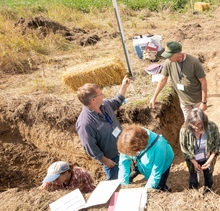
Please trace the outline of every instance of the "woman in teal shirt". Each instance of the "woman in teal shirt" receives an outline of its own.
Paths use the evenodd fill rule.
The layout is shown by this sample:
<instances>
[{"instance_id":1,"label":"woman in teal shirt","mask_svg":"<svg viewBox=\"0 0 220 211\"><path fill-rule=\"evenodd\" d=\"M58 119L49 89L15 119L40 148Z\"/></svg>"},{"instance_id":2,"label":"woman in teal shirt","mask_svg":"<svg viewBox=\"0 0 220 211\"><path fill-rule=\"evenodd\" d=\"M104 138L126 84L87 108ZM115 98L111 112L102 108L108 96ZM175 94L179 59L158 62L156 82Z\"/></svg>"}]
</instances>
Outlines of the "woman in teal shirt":
<instances>
[{"instance_id":1,"label":"woman in teal shirt","mask_svg":"<svg viewBox=\"0 0 220 211\"><path fill-rule=\"evenodd\" d=\"M169 175L170 168L174 155L172 148L166 139L147 129L142 127L137 124L133 124L124 128L120 136L117 145L119 153L120 151L119 169L119 173L118 178L122 180L122 186L130 183L129 181L130 177L132 160L136 160L136 164L139 172L144 175L147 180L148 180L145 187L150 188L159 189L163 191L169 190L166 184L167 179Z\"/></svg>"}]
</instances>

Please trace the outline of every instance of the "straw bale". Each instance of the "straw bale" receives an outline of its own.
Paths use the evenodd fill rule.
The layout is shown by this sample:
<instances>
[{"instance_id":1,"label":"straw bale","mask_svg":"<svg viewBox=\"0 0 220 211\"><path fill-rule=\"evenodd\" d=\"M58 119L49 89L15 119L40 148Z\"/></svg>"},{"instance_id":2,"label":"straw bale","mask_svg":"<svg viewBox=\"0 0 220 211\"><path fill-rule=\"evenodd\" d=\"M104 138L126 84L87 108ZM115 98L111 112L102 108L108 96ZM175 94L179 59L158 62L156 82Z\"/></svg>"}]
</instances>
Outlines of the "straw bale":
<instances>
[{"instance_id":1,"label":"straw bale","mask_svg":"<svg viewBox=\"0 0 220 211\"><path fill-rule=\"evenodd\" d=\"M199 11L203 11L211 9L210 8L210 4L209 3L201 2L195 2L194 5L194 10Z\"/></svg>"},{"instance_id":2,"label":"straw bale","mask_svg":"<svg viewBox=\"0 0 220 211\"><path fill-rule=\"evenodd\" d=\"M120 59L117 57L113 57L111 58L104 58L97 60L78 65L73 68L63 75L63 80L64 84L70 88L71 90L76 91L78 88L86 83L92 83L97 84L101 87L107 86L110 85L120 85L125 75L127 74L124 66Z\"/></svg>"}]
</instances>

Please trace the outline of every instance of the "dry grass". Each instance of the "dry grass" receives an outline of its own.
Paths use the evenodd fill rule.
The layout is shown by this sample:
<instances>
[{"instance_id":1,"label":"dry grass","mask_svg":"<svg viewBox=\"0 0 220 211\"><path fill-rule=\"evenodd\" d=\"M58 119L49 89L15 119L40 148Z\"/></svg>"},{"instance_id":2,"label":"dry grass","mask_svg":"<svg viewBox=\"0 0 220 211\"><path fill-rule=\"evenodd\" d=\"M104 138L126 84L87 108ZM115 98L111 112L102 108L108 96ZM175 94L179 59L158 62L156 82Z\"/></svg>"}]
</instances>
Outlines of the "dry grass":
<instances>
[{"instance_id":1,"label":"dry grass","mask_svg":"<svg viewBox=\"0 0 220 211\"><path fill-rule=\"evenodd\" d=\"M203 192L203 188L202 188L197 191L198 190L185 190L181 192L171 193L149 193L148 196L148 203L147 210L150 211L155 211L153 210L162 211L171 211L182 210L180 211L203 210L215 211L219 210L219 208L218 204L220 201L220 197L213 192L204 195Z\"/></svg>"},{"instance_id":2,"label":"dry grass","mask_svg":"<svg viewBox=\"0 0 220 211\"><path fill-rule=\"evenodd\" d=\"M11 38L5 42L7 46L1 44L2 57L0 61L1 71L8 72L14 72L19 71L25 73L32 71L32 75L19 75L20 79L19 85L14 81L10 87L0 87L8 93L13 93L16 88L16 93L25 94L37 94L42 93L47 94L51 93L61 95L68 98L73 94L62 85L62 75L72 67L93 60L97 60L114 56L119 57L126 68L126 63L120 37L108 40L108 34L118 31L116 19L112 9L101 12L93 11L89 14L83 14L80 12L64 8L56 8L50 7L46 15L43 10L39 15L44 15L68 27L76 26L91 30L92 29L91 33L101 33L102 38L100 42L93 46L89 46L82 48L69 44L58 36L51 34L42 40L30 36L28 37L20 36L18 32L14 31L13 27L15 20L11 20L6 14L2 14L6 20L1 22L5 28L4 37ZM147 97L144 90L153 90L152 85L148 84L146 78L151 79L145 72L144 68L151 64L148 60L140 62L135 55L131 38L136 35L147 33L153 34L159 29L161 25L160 21L155 22L153 17L158 15L145 10L139 14L123 6L120 9L126 38L128 49L131 56L131 63L135 76L134 84L131 88L131 97L135 94L138 98L143 97ZM15 49L12 47L17 38L19 44L14 53L8 50ZM116 85L116 88L106 87L111 94L114 88L113 94L118 88ZM133 87L138 87L141 83L144 89L137 90ZM37 67L40 68L41 71L33 72ZM13 77L8 76L7 80L13 80ZM145 18L141 22L139 15ZM26 11L27 17L31 16ZM102 34L107 30L107 34ZM41 66L36 66L39 62ZM90 22L91 26L87 26ZM58 85L58 89L54 88ZM21 68L18 70L17 67Z\"/></svg>"},{"instance_id":3,"label":"dry grass","mask_svg":"<svg viewBox=\"0 0 220 211\"><path fill-rule=\"evenodd\" d=\"M14 67L23 65L20 72L25 73L31 70L30 74L6 75L1 72L0 93L1 111L3 115L7 116L8 124L15 124L23 137L34 137L33 144L53 155L63 159L71 156L72 160L76 159L80 165L87 168L94 178L103 178L90 166L86 167L87 163L91 164L81 152L79 142L75 143L77 138L71 136L74 132L73 119L77 114L80 105L74 93L66 88L62 82L62 75L74 66L94 60L115 56L119 57L126 68L126 63L120 37L108 38L111 33L118 31L116 20L112 10L107 10L99 13L95 11L85 15L79 12L51 7L45 12L43 11L39 14L47 16L70 28L76 27L88 29L90 34L97 33L103 38L96 45L86 46L69 45L60 36L50 35L43 40L34 40L32 36L28 38L15 33L13 27L14 23L19 17L11 11L5 14L0 26L0 43L2 54L0 59L1 71L12 73ZM152 63L147 60L143 61L138 59L134 51L131 38L136 35L145 34L161 34L163 38L162 45L170 38L170 32L178 32L178 20L193 20L193 16L188 14L180 16L169 11L155 14L148 11L136 12L121 7L121 16L126 38L126 43L128 48L135 77L130 86L126 96L130 105L137 110L132 114L136 119L138 115L138 104L147 106L157 83L151 83L151 77L143 69ZM165 210L169 211L184 210L219 210L219 196L213 192L203 196L201 188L198 192L185 190L180 192L168 193L148 192L148 210ZM40 192L37 188L29 190L22 190L14 189L6 191L0 194L1 200L4 202L0 210L48 210L48 205L68 192ZM182 184L181 175L184 172L184 182L187 183L187 169L181 170L178 165L171 173L175 175L173 185ZM106 97L112 96L119 90L119 85L115 86L104 86L103 91ZM137 120L147 121L149 117L147 116L150 109L146 109ZM170 91L168 86L162 94L160 100L169 99ZM170 135L174 132L170 126L171 122L168 118L164 125ZM38 72L31 69L34 63L40 61ZM154 121L158 121L157 110L152 110ZM106 204L102 207L89 210L107 210ZM36 15L26 11L28 17ZM43 56L36 52L46 51ZM71 135L64 130L69 127ZM197 21L204 22L204 17ZM51 141L55 136L58 141ZM140 185L143 186L146 181L142 181ZM73 148L78 150L74 155ZM218 186L217 179L214 185ZM15 48L15 51L8 51Z\"/></svg>"},{"instance_id":4,"label":"dry grass","mask_svg":"<svg viewBox=\"0 0 220 211\"><path fill-rule=\"evenodd\" d=\"M213 192L204 195L202 189L198 190L185 190L182 192L170 193L166 193L149 190L148 192L147 207L147 211L175 211L179 210L184 211L195 210L218 211L219 209L220 197ZM27 211L34 210L42 211L49 210L48 205L69 192L70 191L62 191L54 192L40 191L36 188L29 191L24 191L17 189L12 189L5 192L1 194L1 198L4 202L6 199L9 203L3 203L0 210ZM92 211L107 211L109 205L105 204L99 206L95 208L89 208L85 210ZM84 195L85 199L89 199L88 198L90 194ZM174 204L173 199L176 199Z\"/></svg>"}]
</instances>

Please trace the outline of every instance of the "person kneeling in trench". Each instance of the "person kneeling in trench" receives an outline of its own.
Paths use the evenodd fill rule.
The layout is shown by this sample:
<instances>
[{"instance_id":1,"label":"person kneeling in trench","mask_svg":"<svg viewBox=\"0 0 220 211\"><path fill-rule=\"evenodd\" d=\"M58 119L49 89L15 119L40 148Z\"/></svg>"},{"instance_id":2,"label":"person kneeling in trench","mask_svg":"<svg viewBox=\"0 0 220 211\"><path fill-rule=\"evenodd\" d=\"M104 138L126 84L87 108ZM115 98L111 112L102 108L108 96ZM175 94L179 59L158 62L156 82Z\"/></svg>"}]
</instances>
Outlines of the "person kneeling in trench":
<instances>
[{"instance_id":1,"label":"person kneeling in trench","mask_svg":"<svg viewBox=\"0 0 220 211\"><path fill-rule=\"evenodd\" d=\"M134 172L131 173L131 165L133 160L137 161L136 162L136 172L144 175L147 180L145 187L148 188L158 189L162 191L172 191L166 184L167 179L169 175L170 168L174 157L174 153L170 145L167 140L163 137L137 124L134 124L124 127L120 136L117 145L119 153L120 151L119 168L119 173L118 178L122 180L121 184L124 185L129 184L132 180L134 176L133 174Z\"/></svg>"},{"instance_id":2,"label":"person kneeling in trench","mask_svg":"<svg viewBox=\"0 0 220 211\"><path fill-rule=\"evenodd\" d=\"M43 183L40 187L40 189L42 189L50 191L59 190L63 190L67 189L69 190L73 190L77 188L83 193L87 193L92 192L95 188L94 182L91 176L83 169L79 167L73 166L73 165L63 161L57 161L50 165L47 171L47 174L43 181Z\"/></svg>"}]
</instances>

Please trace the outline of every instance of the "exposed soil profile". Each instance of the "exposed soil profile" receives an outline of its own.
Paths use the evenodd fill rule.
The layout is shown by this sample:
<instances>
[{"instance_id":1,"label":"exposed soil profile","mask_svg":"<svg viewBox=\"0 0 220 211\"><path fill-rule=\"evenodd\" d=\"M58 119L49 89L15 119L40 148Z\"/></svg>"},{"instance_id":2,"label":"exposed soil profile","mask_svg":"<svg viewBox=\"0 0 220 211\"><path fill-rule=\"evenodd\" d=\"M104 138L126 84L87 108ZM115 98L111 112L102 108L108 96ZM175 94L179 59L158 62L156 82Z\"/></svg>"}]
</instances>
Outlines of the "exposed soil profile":
<instances>
[{"instance_id":1,"label":"exposed soil profile","mask_svg":"<svg viewBox=\"0 0 220 211\"><path fill-rule=\"evenodd\" d=\"M18 187L28 189L39 185L45 173L45 168L54 160L60 157L74 160L76 164L92 171L93 176L97 181L105 177L99 164L93 161L84 151L77 136L74 125L80 110L70 106L73 101L67 102L59 100L54 97L49 99L41 98L33 100L29 99L23 99L22 103L20 99L16 99L11 106L7 108L5 115L10 117L11 123L1 122L0 140L2 145L1 160L0 165L2 165L1 169L3 170L5 165L9 167L2 172L0 189L5 190L8 188L16 188ZM148 107L138 108L134 110L130 110L125 107L118 112L117 115L123 125L132 122L136 122L161 133L168 139L173 147L178 149L176 140L178 139L178 129L170 133L170 126L173 125L178 128L182 123L183 119L179 114L178 99L170 97L170 105L162 105L153 114ZM167 122L165 117L171 115L176 124L173 124L173 121ZM10 125L17 126L11 130ZM45 152L49 152L53 157L51 157ZM2 109L6 108L2 104ZM43 153L39 149L44 151Z\"/></svg>"},{"instance_id":2,"label":"exposed soil profile","mask_svg":"<svg viewBox=\"0 0 220 211\"><path fill-rule=\"evenodd\" d=\"M75 123L81 109L81 104L76 100L75 95L69 92L67 98L57 95L57 90L62 88L62 84L58 81L54 90L54 94L41 92L36 88L31 95L19 94L20 83L30 81L30 75L8 75L1 75L0 88L0 199L2 206L0 210L49 210L48 204L69 192L68 191L54 192L41 192L37 189L45 175L47 167L53 162L57 160L71 161L87 170L94 179L96 184L105 179L105 175L99 164L88 156L84 151L75 130ZM205 197L202 193L202 183L199 190L188 191L188 171L180 150L178 137L180 128L183 122L183 116L179 106L179 101L176 95L168 95L166 102L159 101L155 109L150 109L146 100L143 104L132 105L132 101L140 96L152 95L156 84L151 82L151 77L142 71L150 63L137 59L131 41L128 45L133 67L146 83L140 87L134 80L128 95L129 101L116 113L122 125L133 123L138 123L164 136L171 144L175 152L175 156L168 181L168 185L172 187L172 193L149 192L147 210L220 210L219 206L220 163L218 158L215 168L213 192ZM161 34L163 38L163 46L166 41L174 40L182 43L184 52L193 55L201 61L207 75L208 87L208 108L206 113L210 119L220 126L219 100L220 80L219 66L220 56L218 42L220 38L220 29L219 25L220 15L220 8L217 8L211 17L204 14L198 14L190 18L185 14L180 14L178 21L166 14L159 15L155 14L139 22L143 25L142 31L147 31L153 34ZM15 23L15 27L21 34L34 33L41 39L53 32L59 34L66 39L78 45L80 54L76 59L75 55L61 55L54 58L56 65L46 68L41 72L52 80L59 74L79 62L84 62L88 59L100 55L108 55L112 53L121 57L125 64L125 60L122 56L120 35L118 32L96 31L74 27L71 29L56 22L43 17L37 17L27 20L22 18ZM125 33L129 38L142 33L136 29L130 29L129 21L124 24L125 28ZM138 176L130 187L143 187L146 182L142 176ZM108 204L86 209L88 210L107 210ZM113 96L118 87L108 88ZM85 60L82 55L89 51Z\"/></svg>"}]
</instances>

